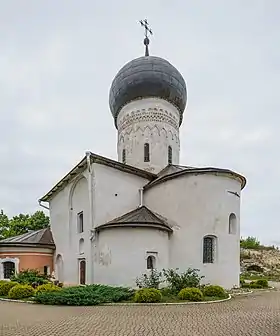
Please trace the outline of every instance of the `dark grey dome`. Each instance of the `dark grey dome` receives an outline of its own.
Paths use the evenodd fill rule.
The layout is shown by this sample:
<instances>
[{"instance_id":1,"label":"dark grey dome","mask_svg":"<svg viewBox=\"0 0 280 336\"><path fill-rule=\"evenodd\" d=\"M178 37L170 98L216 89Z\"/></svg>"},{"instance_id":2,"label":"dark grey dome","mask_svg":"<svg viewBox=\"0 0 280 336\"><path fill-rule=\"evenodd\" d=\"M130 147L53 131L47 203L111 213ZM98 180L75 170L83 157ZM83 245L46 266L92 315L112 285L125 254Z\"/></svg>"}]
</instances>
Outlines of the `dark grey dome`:
<instances>
[{"instance_id":1,"label":"dark grey dome","mask_svg":"<svg viewBox=\"0 0 280 336\"><path fill-rule=\"evenodd\" d=\"M177 69L166 60L155 56L145 56L133 60L127 63L117 74L112 83L109 98L109 102L111 111L116 121L118 114L121 108L128 103L136 99L147 97L158 97L166 100L176 106L181 115L180 124L181 124L184 110L186 105L187 97L186 85L184 79Z\"/></svg>"}]
</instances>

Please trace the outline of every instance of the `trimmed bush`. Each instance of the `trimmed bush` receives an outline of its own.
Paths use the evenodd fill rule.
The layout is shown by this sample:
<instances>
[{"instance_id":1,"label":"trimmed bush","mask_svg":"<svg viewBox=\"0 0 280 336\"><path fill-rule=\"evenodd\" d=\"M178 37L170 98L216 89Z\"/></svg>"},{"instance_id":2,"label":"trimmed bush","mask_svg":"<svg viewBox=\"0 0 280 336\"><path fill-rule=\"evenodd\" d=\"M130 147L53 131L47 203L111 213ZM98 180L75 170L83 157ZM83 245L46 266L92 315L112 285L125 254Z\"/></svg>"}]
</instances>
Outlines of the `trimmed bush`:
<instances>
[{"instance_id":1,"label":"trimmed bush","mask_svg":"<svg viewBox=\"0 0 280 336\"><path fill-rule=\"evenodd\" d=\"M19 284L17 282L9 281L0 281L0 296L7 296L11 288L12 288L17 285Z\"/></svg>"},{"instance_id":2,"label":"trimmed bush","mask_svg":"<svg viewBox=\"0 0 280 336\"><path fill-rule=\"evenodd\" d=\"M252 281L251 283L250 281L249 288L255 289L259 289L264 288L262 286L255 281Z\"/></svg>"},{"instance_id":3,"label":"trimmed bush","mask_svg":"<svg viewBox=\"0 0 280 336\"><path fill-rule=\"evenodd\" d=\"M41 285L36 288L36 295L41 293L44 292L53 292L60 291L61 289L61 288L50 283L51 284L45 284Z\"/></svg>"},{"instance_id":4,"label":"trimmed bush","mask_svg":"<svg viewBox=\"0 0 280 336\"><path fill-rule=\"evenodd\" d=\"M47 291L39 293L35 296L34 300L39 303L43 304L60 305L67 305L76 306L85 305L83 306L96 305L101 303L116 302L123 301L127 301L131 299L134 293L133 289L122 287L114 287L103 285L89 285L85 286L81 286L67 287L62 288L58 291L48 292Z\"/></svg>"},{"instance_id":5,"label":"trimmed bush","mask_svg":"<svg viewBox=\"0 0 280 336\"><path fill-rule=\"evenodd\" d=\"M197 288L184 288L179 292L178 297L181 300L185 300L197 302L198 301L202 301L203 297L203 294L201 290Z\"/></svg>"},{"instance_id":6,"label":"trimmed bush","mask_svg":"<svg viewBox=\"0 0 280 336\"><path fill-rule=\"evenodd\" d=\"M35 291L32 286L28 285L21 285L19 284L11 288L8 294L8 297L11 299L19 299L28 298L34 296L35 292Z\"/></svg>"},{"instance_id":7,"label":"trimmed bush","mask_svg":"<svg viewBox=\"0 0 280 336\"><path fill-rule=\"evenodd\" d=\"M225 291L221 286L213 285L207 285L209 286L205 286L203 290L203 294L204 296L213 297L225 298L227 295Z\"/></svg>"},{"instance_id":8,"label":"trimmed bush","mask_svg":"<svg viewBox=\"0 0 280 336\"><path fill-rule=\"evenodd\" d=\"M256 283L262 287L263 288L268 288L268 281L265 279L260 279L256 280Z\"/></svg>"},{"instance_id":9,"label":"trimmed bush","mask_svg":"<svg viewBox=\"0 0 280 336\"><path fill-rule=\"evenodd\" d=\"M136 292L134 297L134 301L138 303L151 303L160 302L162 298L162 294L161 293L158 289L150 288L144 288L137 291Z\"/></svg>"},{"instance_id":10,"label":"trimmed bush","mask_svg":"<svg viewBox=\"0 0 280 336\"><path fill-rule=\"evenodd\" d=\"M38 303L44 304L47 305L58 305L81 306L92 306L97 305L101 303L103 303L100 297L96 295L90 295L86 292L76 293L76 294L65 292L62 289L61 291L51 292L43 292L35 296L34 300Z\"/></svg>"},{"instance_id":11,"label":"trimmed bush","mask_svg":"<svg viewBox=\"0 0 280 336\"><path fill-rule=\"evenodd\" d=\"M250 288L255 289L269 288L268 287L268 281L265 279L259 279L255 281L251 281L250 284Z\"/></svg>"}]
</instances>

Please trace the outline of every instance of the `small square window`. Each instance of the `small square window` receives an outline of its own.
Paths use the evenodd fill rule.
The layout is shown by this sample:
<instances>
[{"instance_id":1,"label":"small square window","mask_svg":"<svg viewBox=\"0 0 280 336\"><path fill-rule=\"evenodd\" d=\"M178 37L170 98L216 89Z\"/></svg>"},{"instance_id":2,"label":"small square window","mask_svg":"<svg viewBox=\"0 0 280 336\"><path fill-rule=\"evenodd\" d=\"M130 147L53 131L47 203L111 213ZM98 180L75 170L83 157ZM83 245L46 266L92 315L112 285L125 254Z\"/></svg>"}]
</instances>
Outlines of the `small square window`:
<instances>
[{"instance_id":1,"label":"small square window","mask_svg":"<svg viewBox=\"0 0 280 336\"><path fill-rule=\"evenodd\" d=\"M81 213L78 213L77 218L77 225L78 233L80 233L84 232L84 223L83 216L83 212L79 212Z\"/></svg>"}]
</instances>

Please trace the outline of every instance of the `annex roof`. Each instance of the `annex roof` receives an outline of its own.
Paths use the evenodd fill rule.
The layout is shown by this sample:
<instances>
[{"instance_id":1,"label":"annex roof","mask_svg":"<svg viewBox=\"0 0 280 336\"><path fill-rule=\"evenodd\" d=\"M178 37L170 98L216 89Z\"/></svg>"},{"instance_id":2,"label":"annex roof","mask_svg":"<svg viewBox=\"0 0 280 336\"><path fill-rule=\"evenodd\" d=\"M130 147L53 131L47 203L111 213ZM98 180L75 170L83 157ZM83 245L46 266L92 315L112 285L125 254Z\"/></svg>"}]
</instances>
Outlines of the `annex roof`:
<instances>
[{"instance_id":1,"label":"annex roof","mask_svg":"<svg viewBox=\"0 0 280 336\"><path fill-rule=\"evenodd\" d=\"M16 236L4 239L0 241L0 247L4 245L7 246L29 245L41 245L39 246L45 245L55 247L55 245L51 231L49 228L39 230L35 231L30 231L21 235Z\"/></svg>"},{"instance_id":2,"label":"annex roof","mask_svg":"<svg viewBox=\"0 0 280 336\"><path fill-rule=\"evenodd\" d=\"M158 184L171 179L187 174L212 174L223 175L228 176L240 181L242 190L246 184L246 178L243 176L231 170L227 169L211 167L203 167L201 168L188 166L174 165L169 165L158 173L156 178L147 183L144 187L144 191L151 187Z\"/></svg>"},{"instance_id":3,"label":"annex roof","mask_svg":"<svg viewBox=\"0 0 280 336\"><path fill-rule=\"evenodd\" d=\"M108 222L97 227L97 231L99 231L107 228L120 227L136 227L155 228L170 232L172 232L172 229L165 218L158 214L154 212L145 206L142 206L127 213Z\"/></svg>"}]
</instances>

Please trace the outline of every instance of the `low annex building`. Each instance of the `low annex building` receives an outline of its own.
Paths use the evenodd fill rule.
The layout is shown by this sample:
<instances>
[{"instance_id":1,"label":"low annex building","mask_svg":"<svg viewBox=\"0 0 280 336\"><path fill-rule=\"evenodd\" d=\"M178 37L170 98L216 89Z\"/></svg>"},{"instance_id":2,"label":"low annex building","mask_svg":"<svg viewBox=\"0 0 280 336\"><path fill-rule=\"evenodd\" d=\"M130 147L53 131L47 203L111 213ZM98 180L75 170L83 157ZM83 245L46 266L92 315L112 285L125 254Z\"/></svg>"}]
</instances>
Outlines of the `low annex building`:
<instances>
[{"instance_id":1,"label":"low annex building","mask_svg":"<svg viewBox=\"0 0 280 336\"><path fill-rule=\"evenodd\" d=\"M20 271L28 269L38 269L41 273L50 274L53 272L53 257L55 249L55 245L53 239L52 234L49 228L36 231L30 231L27 233L17 236L5 239L0 241L0 280L5 280L10 279L11 275Z\"/></svg>"},{"instance_id":2,"label":"low annex building","mask_svg":"<svg viewBox=\"0 0 280 336\"><path fill-rule=\"evenodd\" d=\"M243 176L228 169L211 167L196 167L180 164L180 140L179 131L182 123L187 100L187 91L184 79L177 69L165 59L149 55L149 40L146 36L144 43L146 48L145 55L129 62L118 72L111 85L109 103L115 126L118 133L117 147L118 161L88 152L80 162L46 194L38 202L48 202L51 227L56 247L55 256L55 273L59 281L68 284L84 284L99 283L113 285L135 286L136 278L151 268L161 269L178 268L183 271L190 267L198 269L204 277L203 281L229 288L239 285L240 262L240 195L247 181Z\"/></svg>"}]
</instances>

